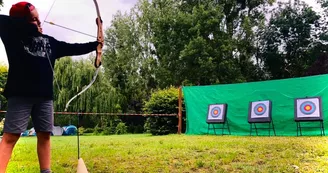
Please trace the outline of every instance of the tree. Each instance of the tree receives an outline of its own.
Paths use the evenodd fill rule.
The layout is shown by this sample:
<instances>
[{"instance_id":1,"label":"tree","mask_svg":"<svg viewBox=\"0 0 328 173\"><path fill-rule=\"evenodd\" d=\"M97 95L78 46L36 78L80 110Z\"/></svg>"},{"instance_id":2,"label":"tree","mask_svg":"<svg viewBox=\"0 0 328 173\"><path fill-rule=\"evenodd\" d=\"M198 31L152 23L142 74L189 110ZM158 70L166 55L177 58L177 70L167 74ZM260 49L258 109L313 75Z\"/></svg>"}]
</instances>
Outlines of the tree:
<instances>
[{"instance_id":1,"label":"tree","mask_svg":"<svg viewBox=\"0 0 328 173\"><path fill-rule=\"evenodd\" d=\"M170 87L165 89L161 90L154 91L151 96L149 100L145 101L145 104L144 111L149 114L176 114L178 111L178 89L173 87ZM145 126L146 131L150 132L153 135L166 135L172 133L176 133L177 131L178 118L174 116L169 117L161 116L149 116L146 121Z\"/></svg>"},{"instance_id":2,"label":"tree","mask_svg":"<svg viewBox=\"0 0 328 173\"><path fill-rule=\"evenodd\" d=\"M246 2L248 1L222 1L204 0L200 1L192 0L181 0L177 1L171 0L154 0L150 2L144 0L139 7L140 12L145 22L151 37L151 42L154 47L152 51L158 62L158 69L155 75L160 87L164 88L170 85L178 86L182 84L195 85L204 85L220 83L230 83L259 80L258 73L260 69L253 60L257 52L256 43L256 28L263 27L264 15L263 6L270 4L275 1L266 0Z\"/></svg>"},{"instance_id":3,"label":"tree","mask_svg":"<svg viewBox=\"0 0 328 173\"><path fill-rule=\"evenodd\" d=\"M320 39L323 44L327 44L328 42L328 31L327 33L328 29L327 25L328 23L327 24L328 16L328 0L317 0L318 3L321 4L322 11L319 13L321 17L320 22L321 27L320 29L322 30L318 31L317 31L320 37Z\"/></svg>"},{"instance_id":4,"label":"tree","mask_svg":"<svg viewBox=\"0 0 328 173\"><path fill-rule=\"evenodd\" d=\"M116 14L112 22L112 26L107 31L107 49L104 55L104 65L106 74L112 86L114 86L122 95L122 104L123 112L130 112L142 113L142 105L143 99L150 95L151 89L156 87L154 76L155 59L150 54L148 37L146 32L141 26L136 9L132 9L130 14L126 14L124 15L119 12Z\"/></svg>"},{"instance_id":5,"label":"tree","mask_svg":"<svg viewBox=\"0 0 328 173\"><path fill-rule=\"evenodd\" d=\"M305 72L314 61L324 50L322 45L317 38L319 38L315 31L319 29L319 21L320 17L309 6L303 3L293 5L287 4L282 4L274 10L274 12L270 20L267 28L263 34L261 60L262 60L267 71L272 79L279 79L303 76Z\"/></svg>"},{"instance_id":6,"label":"tree","mask_svg":"<svg viewBox=\"0 0 328 173\"><path fill-rule=\"evenodd\" d=\"M95 71L93 64L94 58L90 57L89 59L74 61L70 57L65 57L56 62L55 71L55 76L54 87L54 110L58 112L64 111L66 104L70 99L81 91L85 87L90 83L94 75ZM78 97L72 101L68 109L69 112L99 112L103 113L110 112L121 112L120 104L121 102L121 97L119 93L110 84L108 80L104 75L104 71L100 70L96 80L91 87ZM89 122L83 126L89 127L93 127L98 124L100 127L107 126L109 121L115 117L103 116L88 116L84 118L84 122ZM74 118L67 116L60 116L58 115L56 119L56 123L59 124L67 123L71 121L76 122L77 120L75 115Z\"/></svg>"},{"instance_id":7,"label":"tree","mask_svg":"<svg viewBox=\"0 0 328 173\"><path fill-rule=\"evenodd\" d=\"M316 75L327 74L328 72L328 54L326 53L325 53L321 55L320 56L313 64L305 73L305 76L311 76Z\"/></svg>"}]
</instances>

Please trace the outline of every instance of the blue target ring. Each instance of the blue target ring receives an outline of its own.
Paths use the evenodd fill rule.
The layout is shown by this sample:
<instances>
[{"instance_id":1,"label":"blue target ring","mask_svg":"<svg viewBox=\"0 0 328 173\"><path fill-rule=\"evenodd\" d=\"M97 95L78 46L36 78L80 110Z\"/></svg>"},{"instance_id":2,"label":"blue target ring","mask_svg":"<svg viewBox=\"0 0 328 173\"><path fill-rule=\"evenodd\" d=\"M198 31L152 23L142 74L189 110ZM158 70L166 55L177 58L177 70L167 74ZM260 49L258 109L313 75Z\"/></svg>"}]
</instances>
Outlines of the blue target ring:
<instances>
[{"instance_id":1,"label":"blue target ring","mask_svg":"<svg viewBox=\"0 0 328 173\"><path fill-rule=\"evenodd\" d=\"M220 116L221 112L221 108L219 107L214 107L211 111L211 116L214 118L216 118Z\"/></svg>"},{"instance_id":2,"label":"blue target ring","mask_svg":"<svg viewBox=\"0 0 328 173\"><path fill-rule=\"evenodd\" d=\"M253 110L256 115L260 116L264 114L266 112L267 108L265 104L261 103L260 103L256 105Z\"/></svg>"},{"instance_id":3,"label":"blue target ring","mask_svg":"<svg viewBox=\"0 0 328 173\"><path fill-rule=\"evenodd\" d=\"M302 103L300 107L300 111L304 114L309 115L315 112L316 108L316 106L313 102L309 101L305 101L307 102Z\"/></svg>"}]
</instances>

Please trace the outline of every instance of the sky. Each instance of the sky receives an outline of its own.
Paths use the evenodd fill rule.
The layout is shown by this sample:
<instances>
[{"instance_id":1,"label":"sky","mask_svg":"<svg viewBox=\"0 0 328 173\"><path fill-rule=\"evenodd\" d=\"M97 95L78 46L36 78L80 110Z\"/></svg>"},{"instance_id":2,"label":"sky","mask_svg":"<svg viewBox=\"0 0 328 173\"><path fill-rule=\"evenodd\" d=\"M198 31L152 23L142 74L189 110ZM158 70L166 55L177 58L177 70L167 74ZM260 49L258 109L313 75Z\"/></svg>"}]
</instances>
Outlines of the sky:
<instances>
[{"instance_id":1,"label":"sky","mask_svg":"<svg viewBox=\"0 0 328 173\"><path fill-rule=\"evenodd\" d=\"M53 7L50 12L46 20L46 21L50 22L83 32L88 34L96 36L97 28L95 21L97 16L95 6L93 0L56 0ZM54 1L55 0L26 0L33 4L38 10L43 29L44 34L50 35L58 40L63 41L70 43L82 43L96 40L94 38L70 31L44 22L45 19ZM123 12L129 12L132 7L136 4L138 0L97 0L100 10L101 15L103 20L103 27L104 31L107 27L109 27L114 14L115 14L119 11ZM4 0L4 6L0 8L0 14L8 15L12 4L14 4L23 0ZM8 64L7 57L2 41L0 39L0 63ZM302 0L305 2L314 7L314 9L320 9L320 6L313 1L315 0ZM287 2L290 0L278 0L281 1Z\"/></svg>"},{"instance_id":2,"label":"sky","mask_svg":"<svg viewBox=\"0 0 328 173\"><path fill-rule=\"evenodd\" d=\"M86 42L95 41L96 39L92 37L87 36L64 29L44 22L45 19L54 1L55 2L53 7L50 12L46 20L46 21L50 22L76 30L92 35L97 36L97 30L96 19L97 15L95 6L93 0L24 0L33 4L37 9L39 13L40 19L42 23L43 33L52 36L58 40L63 41L70 43L82 43ZM119 11L123 12L129 12L132 7L136 4L138 0L97 0L100 9L100 13L103 21L103 31L109 26L113 16L115 14ZM0 14L8 15L10 9L12 5L23 0L4 0L4 6L0 8ZM0 63L8 64L7 56L2 42L0 38Z\"/></svg>"}]
</instances>

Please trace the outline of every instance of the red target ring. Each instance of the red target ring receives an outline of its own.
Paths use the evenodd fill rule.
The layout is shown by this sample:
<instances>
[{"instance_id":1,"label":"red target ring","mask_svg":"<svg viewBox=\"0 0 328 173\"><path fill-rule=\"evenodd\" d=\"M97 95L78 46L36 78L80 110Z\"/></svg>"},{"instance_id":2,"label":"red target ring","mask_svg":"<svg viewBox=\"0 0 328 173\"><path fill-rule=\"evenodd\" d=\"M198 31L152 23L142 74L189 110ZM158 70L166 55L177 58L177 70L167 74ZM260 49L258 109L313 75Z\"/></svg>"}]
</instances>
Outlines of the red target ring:
<instances>
[{"instance_id":1,"label":"red target ring","mask_svg":"<svg viewBox=\"0 0 328 173\"><path fill-rule=\"evenodd\" d=\"M211 116L214 118L218 118L220 116L221 112L221 108L219 107L214 107L211 112Z\"/></svg>"},{"instance_id":2,"label":"red target ring","mask_svg":"<svg viewBox=\"0 0 328 173\"><path fill-rule=\"evenodd\" d=\"M313 102L307 101L303 103L302 103L300 107L301 112L304 114L309 115L315 112L316 108L316 106Z\"/></svg>"},{"instance_id":3,"label":"red target ring","mask_svg":"<svg viewBox=\"0 0 328 173\"><path fill-rule=\"evenodd\" d=\"M259 116L263 115L266 111L267 108L265 104L261 103L257 104L254 108L254 111L255 115Z\"/></svg>"}]
</instances>

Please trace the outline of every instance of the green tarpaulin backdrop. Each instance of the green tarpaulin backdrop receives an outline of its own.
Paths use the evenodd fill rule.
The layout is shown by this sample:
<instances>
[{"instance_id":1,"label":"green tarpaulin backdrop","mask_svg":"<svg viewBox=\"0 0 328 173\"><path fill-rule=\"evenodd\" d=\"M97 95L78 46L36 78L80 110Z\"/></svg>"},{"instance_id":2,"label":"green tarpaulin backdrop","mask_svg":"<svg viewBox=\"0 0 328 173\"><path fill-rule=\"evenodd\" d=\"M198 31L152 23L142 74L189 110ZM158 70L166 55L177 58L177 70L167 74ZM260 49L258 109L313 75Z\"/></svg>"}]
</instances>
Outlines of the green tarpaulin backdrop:
<instances>
[{"instance_id":1,"label":"green tarpaulin backdrop","mask_svg":"<svg viewBox=\"0 0 328 173\"><path fill-rule=\"evenodd\" d=\"M205 86L189 86L183 87L184 100L186 108L187 124L186 134L200 135L201 134L207 134L208 126L206 122L207 117L208 105L218 103L228 103L227 117L230 125L231 135L249 135L250 130L250 126L248 123L248 114L249 102L261 100L272 100L272 116L277 136L296 136L296 124L294 120L294 99L296 98L320 96L322 97L322 106L326 134L328 125L327 121L328 111L328 75L319 75L317 76L279 80L275 80L260 82L256 82L236 84L215 85ZM303 135L320 135L320 128L315 128L313 129L302 129ZM305 123L301 126L314 126L319 127L319 123ZM269 130L258 130L261 131L260 135L267 135ZM268 127L268 125L262 125L262 127ZM214 134L213 129L209 133ZM217 133L221 133L221 131L217 129Z\"/></svg>"}]
</instances>

